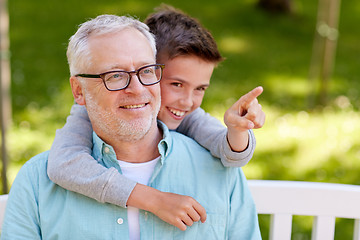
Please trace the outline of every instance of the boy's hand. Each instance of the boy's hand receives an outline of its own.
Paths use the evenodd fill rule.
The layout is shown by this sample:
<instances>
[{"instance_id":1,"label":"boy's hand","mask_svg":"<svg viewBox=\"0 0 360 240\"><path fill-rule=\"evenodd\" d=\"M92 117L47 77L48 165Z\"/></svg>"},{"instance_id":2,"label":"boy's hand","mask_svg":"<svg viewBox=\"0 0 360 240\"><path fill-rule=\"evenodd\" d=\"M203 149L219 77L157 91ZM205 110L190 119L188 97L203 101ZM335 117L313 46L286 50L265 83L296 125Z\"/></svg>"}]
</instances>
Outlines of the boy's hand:
<instances>
[{"instance_id":1,"label":"boy's hand","mask_svg":"<svg viewBox=\"0 0 360 240\"><path fill-rule=\"evenodd\" d=\"M180 195L172 193L164 192L160 192L162 196L158 199L158 203L152 212L164 221L179 228L180 230L185 231L187 227L185 226L192 226L194 222L200 221L204 223L206 220L206 212L204 208L194 199L192 197Z\"/></svg>"},{"instance_id":2,"label":"boy's hand","mask_svg":"<svg viewBox=\"0 0 360 240\"><path fill-rule=\"evenodd\" d=\"M263 87L256 87L256 88L244 95L228 109L225 113L224 118L224 122L228 128L228 140L231 147L234 151L242 151L246 148L248 143L248 139L247 130L252 129L256 129L260 128L264 125L265 121L265 114L262 110L261 106L258 102L257 98L263 91Z\"/></svg>"},{"instance_id":3,"label":"boy's hand","mask_svg":"<svg viewBox=\"0 0 360 240\"><path fill-rule=\"evenodd\" d=\"M127 205L141 209L151 212L157 216L164 221L179 228L180 230L185 231L187 227L185 226L192 226L194 222L201 220L201 222L205 222L207 216L206 211L196 200L191 197L167 192L162 192L158 190L145 185L140 184L136 184L128 200Z\"/></svg>"}]
</instances>

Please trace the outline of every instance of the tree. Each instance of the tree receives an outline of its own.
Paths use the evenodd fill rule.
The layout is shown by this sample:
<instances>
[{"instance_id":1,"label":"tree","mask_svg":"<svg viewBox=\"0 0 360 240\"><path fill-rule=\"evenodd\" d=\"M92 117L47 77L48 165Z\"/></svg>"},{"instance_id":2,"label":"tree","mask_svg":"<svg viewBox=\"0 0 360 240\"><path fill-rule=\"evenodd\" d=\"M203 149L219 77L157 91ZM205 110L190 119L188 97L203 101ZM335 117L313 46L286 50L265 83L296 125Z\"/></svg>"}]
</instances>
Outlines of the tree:
<instances>
[{"instance_id":1,"label":"tree","mask_svg":"<svg viewBox=\"0 0 360 240\"><path fill-rule=\"evenodd\" d=\"M318 103L324 106L327 104L329 81L330 81L335 62L335 57L338 35L338 23L340 8L340 0L319 0L318 14L316 28L309 73L310 89L314 89L309 94L309 107L312 108Z\"/></svg>"},{"instance_id":2,"label":"tree","mask_svg":"<svg viewBox=\"0 0 360 240\"><path fill-rule=\"evenodd\" d=\"M1 142L2 168L1 177L2 175L3 192L6 193L8 192L7 179L6 170L7 172L7 163L6 132L10 122L11 122L11 111L10 88L10 78L9 43L8 34L9 22L9 18L7 10L7 4L6 0L0 0L0 112L1 134Z\"/></svg>"}]
</instances>

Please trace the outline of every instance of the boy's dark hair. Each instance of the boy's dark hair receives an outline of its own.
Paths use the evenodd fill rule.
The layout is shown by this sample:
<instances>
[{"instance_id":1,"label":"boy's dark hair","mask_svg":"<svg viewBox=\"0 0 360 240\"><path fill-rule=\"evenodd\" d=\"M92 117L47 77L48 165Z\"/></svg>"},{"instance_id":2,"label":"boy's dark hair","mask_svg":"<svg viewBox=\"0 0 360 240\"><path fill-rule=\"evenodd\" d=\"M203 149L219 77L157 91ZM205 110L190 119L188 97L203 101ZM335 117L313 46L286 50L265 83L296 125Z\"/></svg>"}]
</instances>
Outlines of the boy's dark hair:
<instances>
[{"instance_id":1,"label":"boy's dark hair","mask_svg":"<svg viewBox=\"0 0 360 240\"><path fill-rule=\"evenodd\" d=\"M210 32L201 25L199 21L191 17L179 10L167 5L161 5L156 12L151 14L146 18L145 22L149 27L151 32L155 35L157 52L157 60L163 61L168 59L172 59L178 56L189 55L194 55L206 61L217 64L223 60L223 58L218 50L216 43Z\"/></svg>"}]
</instances>

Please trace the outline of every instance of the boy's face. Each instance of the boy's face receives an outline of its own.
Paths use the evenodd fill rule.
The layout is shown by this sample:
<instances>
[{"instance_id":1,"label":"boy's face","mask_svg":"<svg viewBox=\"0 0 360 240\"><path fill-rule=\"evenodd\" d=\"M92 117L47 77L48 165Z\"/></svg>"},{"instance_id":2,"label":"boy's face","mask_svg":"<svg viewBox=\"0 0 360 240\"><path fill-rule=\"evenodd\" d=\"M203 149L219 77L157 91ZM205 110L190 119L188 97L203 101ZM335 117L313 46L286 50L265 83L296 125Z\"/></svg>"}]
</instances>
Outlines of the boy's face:
<instances>
[{"instance_id":1,"label":"boy's face","mask_svg":"<svg viewBox=\"0 0 360 240\"><path fill-rule=\"evenodd\" d=\"M172 59L161 62L165 64L165 67L162 79L160 83L161 87L161 106L158 118L166 124L169 129L176 129L185 117L197 108L200 107L205 91L209 85L211 76L215 66L215 64L210 62L205 61L198 57L193 55L189 55L185 56L179 56Z\"/></svg>"}]
</instances>

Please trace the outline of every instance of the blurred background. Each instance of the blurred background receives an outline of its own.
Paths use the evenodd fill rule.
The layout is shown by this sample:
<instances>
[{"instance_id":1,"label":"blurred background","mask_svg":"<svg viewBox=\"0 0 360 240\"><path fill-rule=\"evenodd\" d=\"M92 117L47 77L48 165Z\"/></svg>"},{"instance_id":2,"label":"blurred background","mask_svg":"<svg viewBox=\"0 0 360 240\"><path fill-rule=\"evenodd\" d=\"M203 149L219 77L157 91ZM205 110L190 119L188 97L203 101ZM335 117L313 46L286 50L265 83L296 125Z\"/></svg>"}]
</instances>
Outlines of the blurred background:
<instances>
[{"instance_id":1,"label":"blurred background","mask_svg":"<svg viewBox=\"0 0 360 240\"><path fill-rule=\"evenodd\" d=\"M265 127L255 131L257 145L254 157L243 169L248 179L268 179L360 184L360 124L359 107L360 45L358 39L360 35L360 2L356 0L298 0L184 0L165 2L199 19L202 24L211 31L218 44L220 50L226 60L216 68L202 105L204 109L222 121L224 112L242 95L259 85L264 86L264 93L258 98L267 116ZM7 7L10 21L9 34L10 51L1 54L2 61L9 60L11 77L10 103L12 114L1 122L5 127L2 132L4 138L6 133L6 149L2 147L2 157L7 159L7 175L3 170L2 177L8 181L2 192L7 192L20 167L33 156L50 148L57 129L62 127L73 103L69 82L69 72L65 55L68 39L76 30L77 25L88 19L104 13L121 15L129 14L142 20L163 2L156 0L105 0L101 1L93 0L62 1L48 0L8 0ZM312 217L295 217L293 225L293 239L309 239ZM337 219L336 239L351 239L353 220ZM264 239L267 239L268 216L262 216L260 220Z\"/></svg>"}]
</instances>

